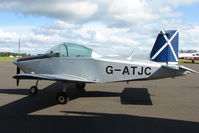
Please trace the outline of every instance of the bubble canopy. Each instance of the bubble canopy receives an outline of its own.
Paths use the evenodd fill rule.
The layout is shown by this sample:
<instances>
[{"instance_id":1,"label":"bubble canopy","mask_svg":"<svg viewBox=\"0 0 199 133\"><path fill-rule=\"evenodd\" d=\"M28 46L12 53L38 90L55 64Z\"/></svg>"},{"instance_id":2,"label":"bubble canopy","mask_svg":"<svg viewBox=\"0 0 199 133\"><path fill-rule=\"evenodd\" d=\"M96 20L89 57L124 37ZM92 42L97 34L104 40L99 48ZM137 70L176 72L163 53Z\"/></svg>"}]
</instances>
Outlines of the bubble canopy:
<instances>
[{"instance_id":1,"label":"bubble canopy","mask_svg":"<svg viewBox=\"0 0 199 133\"><path fill-rule=\"evenodd\" d=\"M93 50L84 46L78 44L72 43L62 43L64 44L59 44L53 47L46 52L46 54L53 53L59 54L59 56L66 57L90 57L92 56L92 52Z\"/></svg>"}]
</instances>

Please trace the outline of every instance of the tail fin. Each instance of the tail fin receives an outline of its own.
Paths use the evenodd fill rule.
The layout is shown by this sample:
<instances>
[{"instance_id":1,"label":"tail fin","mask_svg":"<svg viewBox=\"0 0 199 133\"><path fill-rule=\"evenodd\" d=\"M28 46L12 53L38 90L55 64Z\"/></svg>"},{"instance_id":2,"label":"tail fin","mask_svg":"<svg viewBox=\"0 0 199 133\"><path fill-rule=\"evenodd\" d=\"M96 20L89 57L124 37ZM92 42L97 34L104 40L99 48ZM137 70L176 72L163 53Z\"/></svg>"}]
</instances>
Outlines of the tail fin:
<instances>
[{"instance_id":1,"label":"tail fin","mask_svg":"<svg viewBox=\"0 0 199 133\"><path fill-rule=\"evenodd\" d=\"M151 60L155 61L156 62L169 63L173 63L177 64L178 62L178 48L179 32L176 30L166 30L166 32L163 28L163 30L161 30L157 37L157 38L151 52L150 56Z\"/></svg>"}]
</instances>

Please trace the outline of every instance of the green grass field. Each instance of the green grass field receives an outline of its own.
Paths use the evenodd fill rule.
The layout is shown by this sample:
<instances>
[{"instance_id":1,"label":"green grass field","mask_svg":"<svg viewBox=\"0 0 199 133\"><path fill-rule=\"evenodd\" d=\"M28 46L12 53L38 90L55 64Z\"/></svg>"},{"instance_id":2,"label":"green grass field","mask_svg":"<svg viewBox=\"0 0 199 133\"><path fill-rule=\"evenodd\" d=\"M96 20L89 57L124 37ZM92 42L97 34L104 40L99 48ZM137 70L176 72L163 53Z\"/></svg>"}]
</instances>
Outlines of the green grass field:
<instances>
[{"instance_id":1,"label":"green grass field","mask_svg":"<svg viewBox=\"0 0 199 133\"><path fill-rule=\"evenodd\" d=\"M192 60L189 60L179 59L179 63L192 63ZM199 63L199 60L195 60L194 63Z\"/></svg>"},{"instance_id":2,"label":"green grass field","mask_svg":"<svg viewBox=\"0 0 199 133\"><path fill-rule=\"evenodd\" d=\"M0 62L11 62L16 59L18 58L15 57L12 58L8 57L0 57Z\"/></svg>"}]
</instances>

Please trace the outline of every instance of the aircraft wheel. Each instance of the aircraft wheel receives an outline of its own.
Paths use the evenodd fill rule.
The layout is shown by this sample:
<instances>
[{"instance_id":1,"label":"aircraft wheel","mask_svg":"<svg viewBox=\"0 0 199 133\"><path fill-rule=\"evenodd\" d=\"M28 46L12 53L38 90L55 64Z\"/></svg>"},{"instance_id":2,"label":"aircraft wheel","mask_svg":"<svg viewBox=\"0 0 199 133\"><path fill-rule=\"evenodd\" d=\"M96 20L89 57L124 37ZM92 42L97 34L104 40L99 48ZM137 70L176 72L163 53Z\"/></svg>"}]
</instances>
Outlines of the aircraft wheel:
<instances>
[{"instance_id":1,"label":"aircraft wheel","mask_svg":"<svg viewBox=\"0 0 199 133\"><path fill-rule=\"evenodd\" d=\"M33 95L37 94L37 92L38 88L36 86L32 86L30 89L30 93Z\"/></svg>"},{"instance_id":2,"label":"aircraft wheel","mask_svg":"<svg viewBox=\"0 0 199 133\"><path fill-rule=\"evenodd\" d=\"M58 93L56 98L58 103L61 104L66 104L69 100L69 98L67 94L63 92L60 92Z\"/></svg>"}]
</instances>

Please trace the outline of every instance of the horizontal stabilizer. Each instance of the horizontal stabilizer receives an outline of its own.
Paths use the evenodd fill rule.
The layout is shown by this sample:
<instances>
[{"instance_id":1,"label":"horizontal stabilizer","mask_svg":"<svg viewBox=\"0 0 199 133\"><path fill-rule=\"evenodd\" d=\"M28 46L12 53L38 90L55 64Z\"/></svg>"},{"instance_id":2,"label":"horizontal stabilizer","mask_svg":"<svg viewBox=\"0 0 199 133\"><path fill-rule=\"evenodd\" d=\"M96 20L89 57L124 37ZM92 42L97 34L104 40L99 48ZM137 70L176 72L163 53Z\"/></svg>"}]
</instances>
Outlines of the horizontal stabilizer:
<instances>
[{"instance_id":1,"label":"horizontal stabilizer","mask_svg":"<svg viewBox=\"0 0 199 133\"><path fill-rule=\"evenodd\" d=\"M185 72L188 71L186 72L190 72L194 73L199 74L199 72L196 71L189 68L183 66L173 65L163 65L161 66L169 69L178 70L180 71L181 70Z\"/></svg>"},{"instance_id":2,"label":"horizontal stabilizer","mask_svg":"<svg viewBox=\"0 0 199 133\"><path fill-rule=\"evenodd\" d=\"M175 65L161 65L164 67L175 70L179 70L179 66Z\"/></svg>"},{"instance_id":3,"label":"horizontal stabilizer","mask_svg":"<svg viewBox=\"0 0 199 133\"><path fill-rule=\"evenodd\" d=\"M196 71L189 68L183 66L179 66L179 68L185 71L188 71L194 73L199 74L199 72Z\"/></svg>"}]
</instances>

